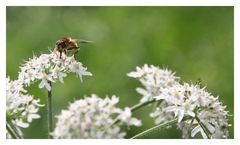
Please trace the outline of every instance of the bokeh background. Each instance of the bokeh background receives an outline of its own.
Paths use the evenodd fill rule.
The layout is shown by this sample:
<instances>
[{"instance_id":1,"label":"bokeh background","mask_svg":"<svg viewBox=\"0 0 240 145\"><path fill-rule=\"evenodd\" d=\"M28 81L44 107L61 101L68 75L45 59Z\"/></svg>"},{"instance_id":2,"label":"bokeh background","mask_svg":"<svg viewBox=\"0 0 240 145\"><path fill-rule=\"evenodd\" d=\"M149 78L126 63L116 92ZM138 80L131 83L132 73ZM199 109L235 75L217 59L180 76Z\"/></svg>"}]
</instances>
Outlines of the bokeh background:
<instances>
[{"instance_id":1,"label":"bokeh background","mask_svg":"<svg viewBox=\"0 0 240 145\"><path fill-rule=\"evenodd\" d=\"M110 95L114 94L120 97L120 107L131 106L139 102L140 95L136 93L135 88L140 86L140 83L133 79L126 76L127 73L135 69L136 66L141 66L147 63L162 67L166 67L176 72L176 75L181 77L182 80L188 82L195 82L199 77L207 86L207 90L216 96L220 96L220 100L226 105L231 115L234 115L233 105L234 99L234 69L233 56L234 52L233 43L233 7L7 7L7 75L16 80L18 73L20 64L35 54L48 53L58 39L65 36L95 41L95 45L84 45L76 57L93 73L93 77L85 77L82 84L75 75L71 75L66 78L64 84L58 83L54 84L53 91L53 104L54 115L60 114L61 109L66 109L69 103L86 95L95 93L101 96ZM46 108L44 107L40 112L42 118L34 121L29 128L23 130L26 138L47 138L47 127ZM135 112L134 116L141 118L143 122L143 126L139 128L129 128L127 138L146 129L154 126L153 119L149 117L149 111L153 111L151 107L145 107L140 110ZM154 135L149 136L149 138L181 138L181 132L174 127L164 130ZM36 97L40 97L42 103L46 103L46 99L47 91L38 89L38 83L27 89ZM230 122L233 125L230 130L231 139L234 137L233 130L234 126L233 121L233 116L229 116Z\"/></svg>"}]
</instances>

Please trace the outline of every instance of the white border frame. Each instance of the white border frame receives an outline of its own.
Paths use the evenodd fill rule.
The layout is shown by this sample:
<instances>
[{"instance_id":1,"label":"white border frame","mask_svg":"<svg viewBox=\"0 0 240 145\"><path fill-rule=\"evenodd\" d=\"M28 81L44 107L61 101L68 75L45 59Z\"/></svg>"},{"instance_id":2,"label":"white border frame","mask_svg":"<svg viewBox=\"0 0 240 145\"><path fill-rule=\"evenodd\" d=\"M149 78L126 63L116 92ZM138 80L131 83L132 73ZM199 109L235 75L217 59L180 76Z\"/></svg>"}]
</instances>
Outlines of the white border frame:
<instances>
[{"instance_id":1,"label":"white border frame","mask_svg":"<svg viewBox=\"0 0 240 145\"><path fill-rule=\"evenodd\" d=\"M196 6L231 6L236 2L233 0L87 0L43 0L39 1L33 0L5 0L7 5L12 6L61 6L110 6Z\"/></svg>"},{"instance_id":2,"label":"white border frame","mask_svg":"<svg viewBox=\"0 0 240 145\"><path fill-rule=\"evenodd\" d=\"M51 143L51 144L56 143L60 145L69 144L78 144L82 145L89 144L93 144L100 145L98 144L111 145L114 143L116 145L130 144L137 144L141 145L146 144L169 144L171 145L176 144L195 145L210 144L214 145L225 144L236 144L240 142L240 136L238 133L240 130L240 95L240 89L237 87L240 87L240 68L239 64L240 60L240 20L240 2L237 0L90 0L86 1L76 0L0 0L0 40L0 67L1 65L0 74L0 83L1 81L0 94L1 98L0 103L0 144L6 144L8 145L22 143L28 145L34 144L39 145ZM198 140L168 139L163 139L155 140L157 139L142 140L144 139L138 140L96 140L92 139L84 140L49 140L45 139L39 140L35 139L21 140L6 140L5 137L5 104L6 100L5 95L6 60L6 6L234 6L234 139L226 140Z\"/></svg>"}]
</instances>

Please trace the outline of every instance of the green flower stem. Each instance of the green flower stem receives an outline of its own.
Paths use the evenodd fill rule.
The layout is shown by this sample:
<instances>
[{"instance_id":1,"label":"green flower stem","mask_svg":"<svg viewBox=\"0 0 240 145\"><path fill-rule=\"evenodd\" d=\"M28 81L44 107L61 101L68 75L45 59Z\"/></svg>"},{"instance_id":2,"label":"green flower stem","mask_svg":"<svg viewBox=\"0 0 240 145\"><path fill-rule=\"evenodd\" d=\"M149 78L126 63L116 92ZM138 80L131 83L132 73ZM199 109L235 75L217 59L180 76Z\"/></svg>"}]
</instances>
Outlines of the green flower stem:
<instances>
[{"instance_id":1,"label":"green flower stem","mask_svg":"<svg viewBox=\"0 0 240 145\"><path fill-rule=\"evenodd\" d=\"M156 102L156 100L154 99L149 101L141 103L135 105L130 108L131 110L131 112L133 112L149 104ZM115 123L116 124L120 121L118 118L116 119L115 120L111 125L112 127Z\"/></svg>"},{"instance_id":2,"label":"green flower stem","mask_svg":"<svg viewBox=\"0 0 240 145\"><path fill-rule=\"evenodd\" d=\"M22 137L17 129L11 121L7 121L7 129L12 137L16 139L22 139Z\"/></svg>"},{"instance_id":3,"label":"green flower stem","mask_svg":"<svg viewBox=\"0 0 240 145\"><path fill-rule=\"evenodd\" d=\"M169 121L158 125L144 131L132 137L131 139L136 139L143 138L151 134L160 130L160 129L170 125L176 124L178 120L178 118L176 118L174 119ZM191 118L187 116L182 119L185 120L190 119Z\"/></svg>"},{"instance_id":4,"label":"green flower stem","mask_svg":"<svg viewBox=\"0 0 240 145\"><path fill-rule=\"evenodd\" d=\"M7 122L6 127L8 132L11 136L13 139L17 139L17 135L16 134L11 128Z\"/></svg>"},{"instance_id":5,"label":"green flower stem","mask_svg":"<svg viewBox=\"0 0 240 145\"><path fill-rule=\"evenodd\" d=\"M48 138L51 139L52 139L52 135L49 133L52 133L53 129L53 124L52 113L52 84L49 80L48 82L51 87L51 90L49 91L48 92Z\"/></svg>"},{"instance_id":6,"label":"green flower stem","mask_svg":"<svg viewBox=\"0 0 240 145\"><path fill-rule=\"evenodd\" d=\"M137 104L131 107L131 112L133 112L139 109L139 108L143 108L142 107L155 102L157 101L154 99L146 102L145 102Z\"/></svg>"},{"instance_id":7,"label":"green flower stem","mask_svg":"<svg viewBox=\"0 0 240 145\"><path fill-rule=\"evenodd\" d=\"M210 139L210 135L211 133L210 132L201 121L196 115L195 118L196 119L198 123L201 127L206 135L208 139Z\"/></svg>"}]
</instances>

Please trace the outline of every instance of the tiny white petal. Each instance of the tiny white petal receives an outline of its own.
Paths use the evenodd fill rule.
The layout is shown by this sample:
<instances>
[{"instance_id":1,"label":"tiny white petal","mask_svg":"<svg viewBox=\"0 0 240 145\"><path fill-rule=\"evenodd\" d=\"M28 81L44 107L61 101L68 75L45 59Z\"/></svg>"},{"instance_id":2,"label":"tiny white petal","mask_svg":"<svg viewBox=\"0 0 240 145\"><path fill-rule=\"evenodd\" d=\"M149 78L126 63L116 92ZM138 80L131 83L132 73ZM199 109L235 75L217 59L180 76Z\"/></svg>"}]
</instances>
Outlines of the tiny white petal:
<instances>
[{"instance_id":1,"label":"tiny white petal","mask_svg":"<svg viewBox=\"0 0 240 145\"><path fill-rule=\"evenodd\" d=\"M27 123L25 123L21 121L17 121L16 124L17 125L20 127L25 128L29 127L29 124Z\"/></svg>"}]
</instances>

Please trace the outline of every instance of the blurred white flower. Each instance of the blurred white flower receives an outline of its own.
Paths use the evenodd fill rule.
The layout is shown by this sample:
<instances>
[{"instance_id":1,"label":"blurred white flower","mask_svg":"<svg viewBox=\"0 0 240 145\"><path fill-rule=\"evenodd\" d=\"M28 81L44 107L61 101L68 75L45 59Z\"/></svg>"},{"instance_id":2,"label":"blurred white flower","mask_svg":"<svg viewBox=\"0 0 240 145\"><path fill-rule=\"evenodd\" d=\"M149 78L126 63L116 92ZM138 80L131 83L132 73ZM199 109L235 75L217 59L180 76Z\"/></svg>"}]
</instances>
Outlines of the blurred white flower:
<instances>
[{"instance_id":1,"label":"blurred white flower","mask_svg":"<svg viewBox=\"0 0 240 145\"><path fill-rule=\"evenodd\" d=\"M180 84L178 81L178 77L175 77L174 74L167 70L162 70L153 66L149 67L145 64L143 68L137 67L137 72L132 72L128 74L131 77L137 78L142 84L145 88L137 88L137 92L143 96L141 102L148 101L154 99L159 103L156 108L155 111L150 114L151 117L155 118L155 123L158 124L172 120L170 119L178 118L178 127L182 130L184 138L188 138L190 133L193 138L196 134L201 133L202 137L205 138L209 137L212 138L229 138L228 126L229 127L227 116L228 118L228 111L225 111L226 107L227 106L223 106L221 102L219 102L218 97L213 96L204 89L206 88L201 88L197 85L187 84L188 83ZM200 123L208 130L208 136L206 133L200 124ZM184 120L183 117L191 117L187 120Z\"/></svg>"},{"instance_id":2,"label":"blurred white flower","mask_svg":"<svg viewBox=\"0 0 240 145\"><path fill-rule=\"evenodd\" d=\"M38 113L39 107L43 106L40 103L39 105L40 100L38 99L34 99L32 95L26 94L26 90L23 87L23 86L22 82L18 80L14 81L12 81L8 78L6 78L7 82L6 87L7 88L6 93L6 108L7 120L9 121L18 128L19 127L23 128L27 128L32 121L33 119L37 119L41 117L40 116Z\"/></svg>"},{"instance_id":3,"label":"blurred white flower","mask_svg":"<svg viewBox=\"0 0 240 145\"><path fill-rule=\"evenodd\" d=\"M73 72L77 74L78 74L79 77L82 82L82 76L86 75L91 76L93 75L91 73L86 71L87 69L82 66L82 63L78 62L73 62L71 66L70 67L71 72Z\"/></svg>"},{"instance_id":4,"label":"blurred white flower","mask_svg":"<svg viewBox=\"0 0 240 145\"><path fill-rule=\"evenodd\" d=\"M93 75L91 73L87 71L87 68L83 67L82 63L74 59L74 56L68 56L64 54L63 54L61 58L60 57L59 52L55 51L54 51L49 54L43 54L38 57L35 56L31 59L30 59L24 64L20 67L20 70L18 78L19 81L23 82L24 85L28 86L33 82L37 80L40 80L39 88L45 88L49 91L51 90L51 86L50 86L49 82L54 82L58 80L62 83L64 82L62 78L65 78L69 72L76 73L79 77L82 82L82 76L89 76Z\"/></svg>"},{"instance_id":5,"label":"blurred white flower","mask_svg":"<svg viewBox=\"0 0 240 145\"><path fill-rule=\"evenodd\" d=\"M119 125L117 124L112 125L116 118L119 118L123 124L130 125L139 126L141 125L141 121L131 116L131 112L129 108L126 108L123 110L115 106L118 102L119 99L115 96L111 98L105 97L107 98L102 99L97 96L93 94L91 97L86 97L83 99L78 100L69 105L68 110L62 110L61 114L57 116L57 120L56 127L52 134L54 138L100 138L98 139L105 138L123 138L127 134L122 131Z\"/></svg>"},{"instance_id":6,"label":"blurred white flower","mask_svg":"<svg viewBox=\"0 0 240 145\"><path fill-rule=\"evenodd\" d=\"M128 107L126 107L121 113L118 117L118 119L127 124L128 125L141 126L142 125L141 121L137 119L132 117L132 113L130 108Z\"/></svg>"}]
</instances>

